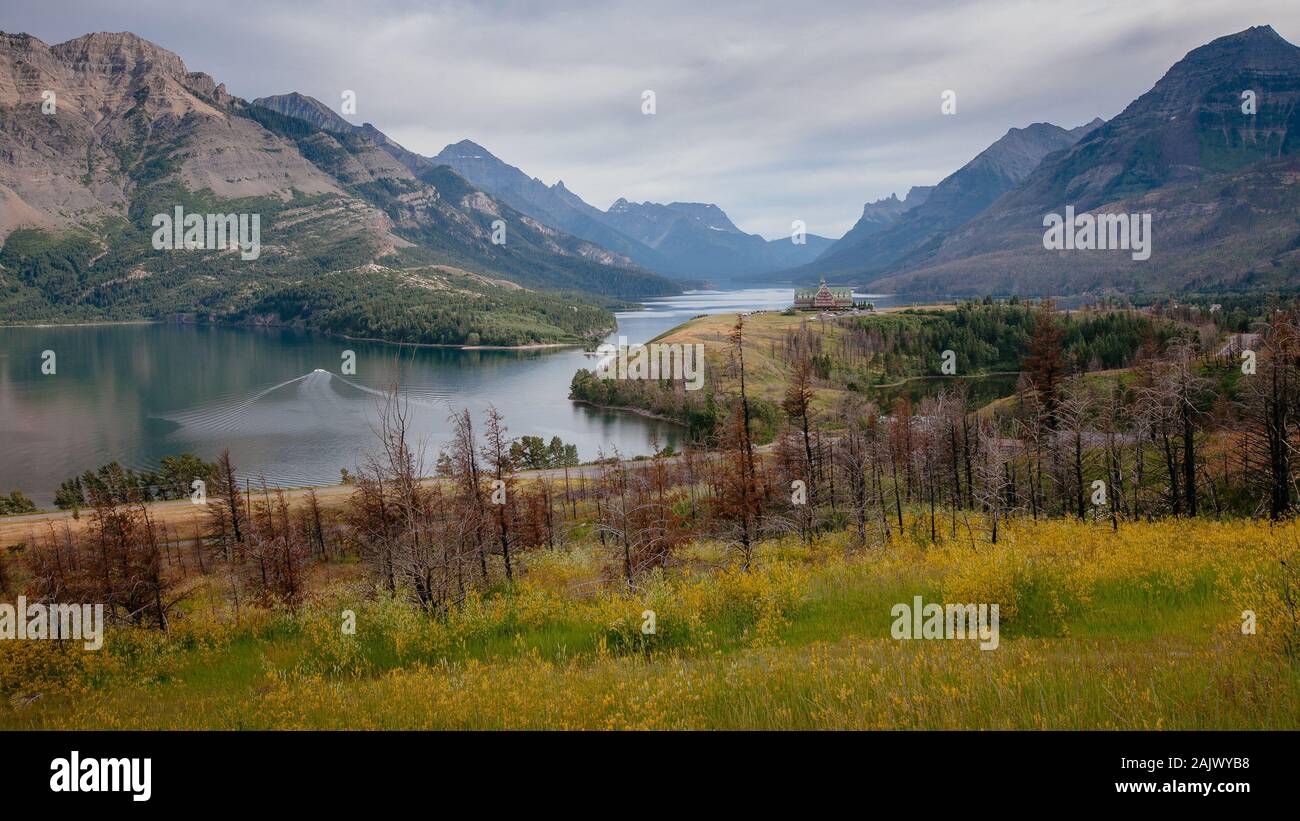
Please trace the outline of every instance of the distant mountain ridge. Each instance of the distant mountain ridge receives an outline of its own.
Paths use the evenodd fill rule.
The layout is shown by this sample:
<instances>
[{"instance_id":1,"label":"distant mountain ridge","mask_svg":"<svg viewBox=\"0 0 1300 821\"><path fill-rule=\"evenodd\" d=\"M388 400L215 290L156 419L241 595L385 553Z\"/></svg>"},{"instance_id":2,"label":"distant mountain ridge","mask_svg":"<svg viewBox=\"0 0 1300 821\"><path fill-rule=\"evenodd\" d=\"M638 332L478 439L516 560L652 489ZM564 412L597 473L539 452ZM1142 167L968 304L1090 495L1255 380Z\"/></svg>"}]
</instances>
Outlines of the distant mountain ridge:
<instances>
[{"instance_id":1,"label":"distant mountain ridge","mask_svg":"<svg viewBox=\"0 0 1300 821\"><path fill-rule=\"evenodd\" d=\"M581 199L560 181L550 186L496 157L484 147L467 139L446 147L429 161L448 165L477 186L541 222L621 254L642 266L668 276L716 281L766 274L811 261L832 241L810 233L802 244L786 239L771 240L741 231L717 205L709 203L633 203L621 197L603 212Z\"/></svg>"},{"instance_id":2,"label":"distant mountain ridge","mask_svg":"<svg viewBox=\"0 0 1300 821\"><path fill-rule=\"evenodd\" d=\"M789 237L767 240L759 235L742 232L715 204L676 202L665 204L648 202L637 203L619 197L604 214L606 222L661 254L669 262L666 271L681 276L704 276L713 279L752 279L790 266L790 260L810 261L830 245L832 239L805 233L802 244Z\"/></svg>"},{"instance_id":3,"label":"distant mountain ridge","mask_svg":"<svg viewBox=\"0 0 1300 821\"><path fill-rule=\"evenodd\" d=\"M427 161L437 165L447 165L478 187L544 224L594 243L626 257L642 267L668 274L666 262L650 248L620 233L604 222L604 214L567 189L561 180L550 186L499 159L484 147L469 140L463 140L446 147Z\"/></svg>"},{"instance_id":4,"label":"distant mountain ridge","mask_svg":"<svg viewBox=\"0 0 1300 821\"><path fill-rule=\"evenodd\" d=\"M864 205L862 215L852 228L840 239L829 245L817 259L834 259L842 253L851 254L851 250L860 246L871 236L887 229L898 221L904 213L924 203L936 186L913 186L901 201L896 194Z\"/></svg>"}]
</instances>

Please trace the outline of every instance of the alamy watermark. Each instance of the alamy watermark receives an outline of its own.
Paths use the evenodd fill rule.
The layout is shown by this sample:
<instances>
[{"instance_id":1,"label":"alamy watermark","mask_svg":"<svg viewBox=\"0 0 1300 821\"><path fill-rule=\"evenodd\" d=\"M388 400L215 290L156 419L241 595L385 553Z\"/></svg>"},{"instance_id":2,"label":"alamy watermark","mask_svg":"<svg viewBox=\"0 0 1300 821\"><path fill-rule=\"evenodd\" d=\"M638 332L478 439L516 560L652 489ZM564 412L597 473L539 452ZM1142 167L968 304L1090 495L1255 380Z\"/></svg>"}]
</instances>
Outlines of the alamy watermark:
<instances>
[{"instance_id":1,"label":"alamy watermark","mask_svg":"<svg viewBox=\"0 0 1300 821\"><path fill-rule=\"evenodd\" d=\"M51 775L49 787L52 792L124 792L132 794L132 800L136 802L148 801L151 796L151 758L82 758L78 750L72 750L67 758L59 757L52 760L50 765Z\"/></svg>"},{"instance_id":2,"label":"alamy watermark","mask_svg":"<svg viewBox=\"0 0 1300 821\"><path fill-rule=\"evenodd\" d=\"M603 343L595 350L603 357L594 370L596 377L601 379L680 380L686 382L685 389L689 391L699 390L704 385L704 344L656 343L628 345L626 336L620 336L618 345Z\"/></svg>"},{"instance_id":3,"label":"alamy watermark","mask_svg":"<svg viewBox=\"0 0 1300 821\"><path fill-rule=\"evenodd\" d=\"M222 250L239 247L241 259L247 261L256 260L260 255L260 214L209 214L185 213L182 206L177 205L173 214L161 213L155 215L151 223L155 230L152 239L152 247L156 250Z\"/></svg>"},{"instance_id":4,"label":"alamy watermark","mask_svg":"<svg viewBox=\"0 0 1300 821\"><path fill-rule=\"evenodd\" d=\"M16 604L0 603L0 640L80 640L85 650L99 650L103 645L104 604L54 603L36 603L28 604L25 596L19 595Z\"/></svg>"},{"instance_id":5,"label":"alamy watermark","mask_svg":"<svg viewBox=\"0 0 1300 821\"><path fill-rule=\"evenodd\" d=\"M1150 213L1136 214L1106 213L1095 215L1088 213L1076 214L1073 206L1066 206L1064 217L1052 212L1043 217L1043 226L1047 229L1043 236L1043 247L1048 250L1130 250L1132 259L1141 261L1151 258L1152 217Z\"/></svg>"},{"instance_id":6,"label":"alamy watermark","mask_svg":"<svg viewBox=\"0 0 1300 821\"><path fill-rule=\"evenodd\" d=\"M912 605L897 603L891 609L891 615L895 619L891 627L891 636L897 640L928 639L979 639L981 650L996 650L1000 643L999 604L924 604L920 595L914 597Z\"/></svg>"}]
</instances>

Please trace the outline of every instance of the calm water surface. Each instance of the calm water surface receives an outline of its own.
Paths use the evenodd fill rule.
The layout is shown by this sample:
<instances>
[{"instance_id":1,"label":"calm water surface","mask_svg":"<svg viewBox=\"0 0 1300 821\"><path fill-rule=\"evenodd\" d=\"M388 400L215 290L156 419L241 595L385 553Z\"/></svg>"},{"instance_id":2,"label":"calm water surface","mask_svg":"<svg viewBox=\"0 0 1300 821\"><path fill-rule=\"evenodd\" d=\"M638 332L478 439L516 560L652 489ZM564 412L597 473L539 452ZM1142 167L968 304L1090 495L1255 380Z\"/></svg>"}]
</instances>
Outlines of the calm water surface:
<instances>
[{"instance_id":1,"label":"calm water surface","mask_svg":"<svg viewBox=\"0 0 1300 821\"><path fill-rule=\"evenodd\" d=\"M242 475L285 486L335 483L342 467L352 471L375 446L373 427L381 392L397 379L411 407L415 439L424 446L424 468L430 473L437 453L450 436L447 418L455 410L468 407L478 423L489 404L503 412L511 435L555 436L577 445L583 460L614 448L631 455L651 452L651 442L678 443L682 428L626 412L599 410L571 402L566 396L573 372L594 362L579 350L483 351L404 347L345 340L292 330L142 324L39 328L0 328L0 493L19 487L40 506L49 506L60 481L114 459L135 469L153 469L163 456L189 451L211 461L225 447ZM791 303L792 289L750 289L725 292L697 292L647 303L643 310L618 314L618 335L641 343L699 314L786 307ZM41 374L41 354L47 349L56 353L56 374ZM341 375L342 351L356 352L356 374Z\"/></svg>"}]
</instances>

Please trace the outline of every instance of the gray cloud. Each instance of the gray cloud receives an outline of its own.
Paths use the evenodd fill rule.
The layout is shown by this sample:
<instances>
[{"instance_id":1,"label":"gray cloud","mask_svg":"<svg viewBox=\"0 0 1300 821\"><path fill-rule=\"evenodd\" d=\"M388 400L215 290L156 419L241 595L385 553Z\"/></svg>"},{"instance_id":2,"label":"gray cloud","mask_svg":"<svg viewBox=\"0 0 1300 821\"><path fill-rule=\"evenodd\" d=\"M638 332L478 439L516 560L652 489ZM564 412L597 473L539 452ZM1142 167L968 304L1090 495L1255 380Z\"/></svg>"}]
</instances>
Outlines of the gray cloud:
<instances>
[{"instance_id":1,"label":"gray cloud","mask_svg":"<svg viewBox=\"0 0 1300 821\"><path fill-rule=\"evenodd\" d=\"M698 0L527 3L409 2L189 2L142 0L125 3L8 0L3 26L55 43L91 31L131 30L179 54L190 69L208 72L245 99L296 90L336 105L344 88L357 92L358 114L412 150L433 155L446 144L468 137L549 184L558 180L600 208L617 198L716 202L745 230L783 237L797 218L813 232L838 237L857 219L863 202L940 180L1012 127L1045 120L1067 127L1117 113L1193 47L1249 26L1268 23L1293 42L1300 36L1300 6L1292 0L1153 0L1139 4L1124 0L867 3L703 3ZM958 115L940 116L940 93L947 88L958 92ZM656 91L658 114L640 114L641 90Z\"/></svg>"}]
</instances>

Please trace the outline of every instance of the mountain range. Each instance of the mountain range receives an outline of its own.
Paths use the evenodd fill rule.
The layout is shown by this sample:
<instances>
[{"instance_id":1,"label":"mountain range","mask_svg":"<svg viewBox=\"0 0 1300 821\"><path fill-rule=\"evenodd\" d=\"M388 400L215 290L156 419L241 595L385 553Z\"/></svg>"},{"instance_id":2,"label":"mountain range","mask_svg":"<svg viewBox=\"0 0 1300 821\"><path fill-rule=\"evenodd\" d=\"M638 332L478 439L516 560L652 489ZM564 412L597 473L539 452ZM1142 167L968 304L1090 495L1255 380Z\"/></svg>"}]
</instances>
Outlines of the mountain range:
<instances>
[{"instance_id":1,"label":"mountain range","mask_svg":"<svg viewBox=\"0 0 1300 821\"><path fill-rule=\"evenodd\" d=\"M364 135L417 175L440 166L448 167L480 190L539 223L612 252L616 257L670 277L719 283L741 274L759 275L809 262L830 245L830 239L808 234L800 244L787 239L771 241L739 230L717 205L698 203L631 203L621 198L603 213L567 188L561 180L550 186L499 159L484 147L467 139L447 146L436 155L426 158L408 151L369 124L353 125L318 100L295 92L255 99L253 105L305 121L330 134Z\"/></svg>"},{"instance_id":2,"label":"mountain range","mask_svg":"<svg viewBox=\"0 0 1300 821\"><path fill-rule=\"evenodd\" d=\"M609 328L612 305L679 292L685 282L829 281L909 294L1061 294L1293 286L1300 258L1300 50L1263 25L1196 47L1114 119L1068 128L1039 122L1011 130L939 183L866 204L855 226L838 240L808 234L803 243L745 233L714 203L616 201L601 211L559 182L548 185L465 139L427 157L408 149L369 123L355 126L322 102L295 92L245 101L206 74L189 71L180 57L131 33L95 33L51 46L27 34L0 35L0 322L61 321L172 316L223 321L303 324L350 335L438 343L522 344L574 340ZM255 262L219 249L175 251L152 247L152 218L178 207L191 214L252 213L261 216L263 247ZM1122 251L1048 250L1043 226L1067 208L1094 214L1150 215L1152 254L1144 260Z\"/></svg>"},{"instance_id":3,"label":"mountain range","mask_svg":"<svg viewBox=\"0 0 1300 821\"><path fill-rule=\"evenodd\" d=\"M486 344L518 344L576 339L613 325L603 302L677 293L680 284L640 267L624 256L540 222L485 193L448 168L407 151L370 126L352 127L303 97L294 98L292 115L234 97L209 75L189 71L178 56L131 33L94 33L50 47L29 34L0 34L0 280L0 316L6 321L112 319L182 315L222 320L301 323L358 335L447 343L473 338ZM152 247L152 218L178 207L191 214L255 213L261 221L262 250L255 262L219 249L172 251ZM310 308L296 306L284 294L299 294L307 282L335 296Z\"/></svg>"},{"instance_id":4,"label":"mountain range","mask_svg":"<svg viewBox=\"0 0 1300 821\"><path fill-rule=\"evenodd\" d=\"M813 261L833 241L810 233L797 243L790 237L772 240L741 231L716 204L674 202L666 205L649 202L635 203L619 197L605 212L587 203L558 181L550 186L503 161L478 144L465 140L446 147L430 160L450 166L475 185L537 220L612 250L653 271L670 276L721 283L742 276L762 275Z\"/></svg>"},{"instance_id":5,"label":"mountain range","mask_svg":"<svg viewBox=\"0 0 1300 821\"><path fill-rule=\"evenodd\" d=\"M1107 123L1093 123L1065 134L1041 124L1022 131L1015 163L1007 164L1004 156L982 169L972 168L1014 134L1015 130L939 185L923 206L911 210L892 227L851 248L832 249L814 265L832 271L832 276L885 291L915 294L1065 294L1295 287L1300 263L1300 50L1265 25L1217 39L1188 53L1149 90ZM1150 259L1136 259L1125 250L1047 250L1044 246L1045 219L1069 206L1081 213L1151 216L1152 231ZM965 175L973 177L948 199L940 194Z\"/></svg>"}]
</instances>

